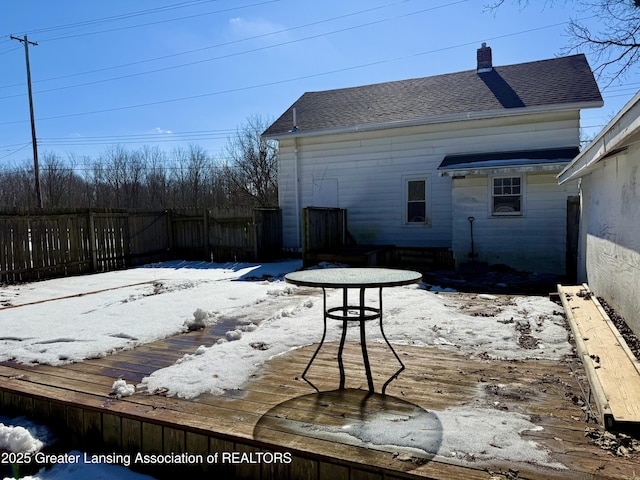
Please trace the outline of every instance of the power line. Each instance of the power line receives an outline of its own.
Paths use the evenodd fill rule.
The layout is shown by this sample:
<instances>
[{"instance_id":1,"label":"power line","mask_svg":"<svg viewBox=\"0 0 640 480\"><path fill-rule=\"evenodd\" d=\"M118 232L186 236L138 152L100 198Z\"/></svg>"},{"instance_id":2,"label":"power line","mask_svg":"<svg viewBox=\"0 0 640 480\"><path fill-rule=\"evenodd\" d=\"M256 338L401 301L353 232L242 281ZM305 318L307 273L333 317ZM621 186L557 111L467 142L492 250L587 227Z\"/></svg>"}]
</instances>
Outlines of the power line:
<instances>
[{"instance_id":1,"label":"power line","mask_svg":"<svg viewBox=\"0 0 640 480\"><path fill-rule=\"evenodd\" d=\"M1 157L0 156L0 160L7 158L24 149L31 145L31 142L29 142L23 145L19 148Z\"/></svg>"},{"instance_id":2,"label":"power line","mask_svg":"<svg viewBox=\"0 0 640 480\"><path fill-rule=\"evenodd\" d=\"M46 38L40 42L47 42L85 36L124 30L158 24L173 22L221 13L272 3L281 1L279 0L268 0L263 2L247 5L191 15L141 24L127 26L94 32L87 32L79 34L67 35L58 37ZM62 29L73 28L90 24L95 24L106 23L117 20L138 16L138 14L131 14L103 19L77 23L31 31L31 34ZM208 3L215 0L199 0L201 1L186 2L185 6L189 6L201 3ZM165 11L165 7L149 11L145 11L139 14L146 14L145 12L156 13L161 10ZM0 55L14 51L16 49L10 49L5 51L0 51ZM0 45L6 41L0 40Z\"/></svg>"},{"instance_id":3,"label":"power line","mask_svg":"<svg viewBox=\"0 0 640 480\"><path fill-rule=\"evenodd\" d=\"M330 71L321 72L304 76L225 90L206 93L133 105L128 105L101 110L96 110L41 118L47 120L103 113L149 106L182 101L266 87L321 76L327 75L394 62L433 53L480 43L478 41L474 41L398 57ZM176 136L171 139L155 139L151 137L146 138L130 136L106 136L102 137L85 137L77 140L73 139L65 139L61 137L49 137L38 140L49 146L78 145L104 145L118 143L125 143L129 144L145 142L160 143L172 141L205 140L215 140L223 137L184 137L180 139ZM208 49L257 38L328 22L336 19L343 18L378 9L383 7L376 7L359 12L310 23L291 28L227 43L199 49L141 61L130 64L97 70L100 71L143 63ZM563 25L568 22L562 22L554 24L484 39L483 41L499 39L555 27ZM357 25L338 30L280 44L277 46L305 40L309 38L315 38L341 31L350 30L388 21L390 19L383 19L361 25ZM266 47L228 55L232 56L273 47ZM435 8L440 8L469 0L455 1ZM426 11L419 11L397 16L398 18ZM5 122L0 125L14 124L24 122ZM95 71L76 74L68 76L75 76ZM384 6L394 5L400 2L393 4L388 4ZM204 61L211 61L215 59L209 59ZM23 145L18 151L24 149ZM67 78L65 76L56 78ZM622 95L611 95L617 97ZM180 68L176 66L171 68Z\"/></svg>"},{"instance_id":4,"label":"power line","mask_svg":"<svg viewBox=\"0 0 640 480\"><path fill-rule=\"evenodd\" d=\"M120 111L166 104L227 94L280 85L297 81L356 70L415 58L429 54L445 51L478 44L479 40L473 41L397 57L343 68L296 77L253 85L233 88L212 92L147 102L138 104L115 107L90 111L65 114L46 117L41 117L40 120L52 120ZM501 39L565 25L567 21L554 24L482 39L486 41ZM12 121L10 122L0 122L0 125L23 123L23 121Z\"/></svg>"},{"instance_id":5,"label":"power line","mask_svg":"<svg viewBox=\"0 0 640 480\"><path fill-rule=\"evenodd\" d=\"M16 48L11 48L7 50L3 51L0 51L0 55L7 53L10 53L19 50L20 47L14 47ZM15 83L14 85L10 85L12 86L16 86ZM1 86L0 88L2 88Z\"/></svg>"},{"instance_id":6,"label":"power line","mask_svg":"<svg viewBox=\"0 0 640 480\"><path fill-rule=\"evenodd\" d=\"M134 12L84 21L50 27L46 27L33 30L27 30L32 34L40 34L55 31L81 27L118 21L135 17L147 15L176 9L188 7L204 3L210 3L218 0L193 0L185 2Z\"/></svg>"},{"instance_id":7,"label":"power line","mask_svg":"<svg viewBox=\"0 0 640 480\"><path fill-rule=\"evenodd\" d=\"M185 20L223 13L273 3L281 1L279 0L268 0L262 2L246 5L228 8L211 12L206 12L180 17L133 25L86 33L70 34L58 37L46 38L42 41L55 41L88 36L119 31L148 26Z\"/></svg>"},{"instance_id":8,"label":"power line","mask_svg":"<svg viewBox=\"0 0 640 480\"><path fill-rule=\"evenodd\" d=\"M213 45L176 53L98 69L66 75L42 79L33 83L39 83L102 72L114 69L123 68L194 53L227 46L276 35L335 21L395 6L409 0L395 2L342 15L271 32ZM38 92L41 93L61 89L87 85L150 73L155 73L169 69L183 67L249 53L253 53L262 50L290 44L355 29L414 15L440 8L451 6L460 3L468 2L470 0L460 0L454 2L393 17L373 22L357 25L304 38L269 46L188 63L134 74L64 87ZM14 87L20 84L0 86L0 88ZM11 98L14 96L0 97L0 99Z\"/></svg>"},{"instance_id":9,"label":"power line","mask_svg":"<svg viewBox=\"0 0 640 480\"><path fill-rule=\"evenodd\" d=\"M101 167L104 172L109 172L115 170L107 163L103 163L109 159L102 159L99 154L96 159L90 158L84 158L80 165L71 165L67 164L51 166L44 164L41 169L44 172L91 172L95 171L95 166ZM154 164L143 163L136 165L143 172L156 172L160 170L168 172L175 171L187 171L191 168L189 164L180 164L180 158L165 153L161 158L154 158ZM221 171L227 168L220 160L208 154L207 159L209 163L203 168L208 171ZM13 165L12 168L4 168L0 167L0 175L5 174L10 174L31 173L30 169ZM136 151L126 152L135 155ZM58 156L55 160L61 160Z\"/></svg>"},{"instance_id":10,"label":"power line","mask_svg":"<svg viewBox=\"0 0 640 480\"><path fill-rule=\"evenodd\" d=\"M157 132L138 134L113 135L91 136L81 137L87 139L95 139L118 138L132 138L130 139L152 137L162 134L167 134L177 136L185 136L218 134L222 133L226 134L235 132L235 129L216 129L214 130L202 130L183 132L174 132L170 131L166 132ZM47 140L54 140L67 139L67 137L48 137Z\"/></svg>"},{"instance_id":11,"label":"power line","mask_svg":"<svg viewBox=\"0 0 640 480\"><path fill-rule=\"evenodd\" d=\"M299 39L283 42L278 44L270 45L240 52L236 52L215 57L152 70L99 80L78 84L60 87L46 90L38 91L39 94L97 84L113 81L142 76L200 64L266 50L296 43L303 41L320 38L326 36L362 28L411 16L424 13L439 8L469 1L470 0L461 0L441 6L433 7L409 13L370 22L310 36ZM10 98L12 97L0 97L0 99Z\"/></svg>"},{"instance_id":12,"label":"power line","mask_svg":"<svg viewBox=\"0 0 640 480\"><path fill-rule=\"evenodd\" d=\"M5 151L14 147L21 146L21 148L24 144L24 142L19 142L19 143L3 145L0 145L0 149L4 149ZM29 140L28 144L30 145L31 143Z\"/></svg>"},{"instance_id":13,"label":"power line","mask_svg":"<svg viewBox=\"0 0 640 480\"><path fill-rule=\"evenodd\" d=\"M225 139L234 134L237 130L225 129L223 130L197 131L191 132L174 133L174 132L164 134L160 133L131 135L117 135L93 136L73 138L63 137L57 137L39 138L40 145L45 146L76 146L122 144L157 143L184 142L189 141L216 140Z\"/></svg>"}]
</instances>

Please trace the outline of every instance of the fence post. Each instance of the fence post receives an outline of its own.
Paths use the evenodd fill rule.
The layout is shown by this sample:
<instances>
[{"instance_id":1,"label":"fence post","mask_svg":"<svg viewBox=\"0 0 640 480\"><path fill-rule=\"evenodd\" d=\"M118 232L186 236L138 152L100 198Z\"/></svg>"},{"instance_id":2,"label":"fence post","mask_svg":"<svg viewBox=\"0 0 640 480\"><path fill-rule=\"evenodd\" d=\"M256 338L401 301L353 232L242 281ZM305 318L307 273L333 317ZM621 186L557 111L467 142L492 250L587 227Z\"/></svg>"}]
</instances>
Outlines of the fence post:
<instances>
[{"instance_id":1,"label":"fence post","mask_svg":"<svg viewBox=\"0 0 640 480\"><path fill-rule=\"evenodd\" d=\"M173 217L171 208L170 209L165 210L166 219L167 239L167 247L170 252L173 252L174 245L173 242Z\"/></svg>"},{"instance_id":2,"label":"fence post","mask_svg":"<svg viewBox=\"0 0 640 480\"><path fill-rule=\"evenodd\" d=\"M258 222L257 215L258 212L256 208L252 208L251 240L253 244L253 253L254 261L260 261L260 249L261 245L259 245L262 239L258 232L259 222L261 226L263 219L262 217L264 214L261 210L260 215L260 219Z\"/></svg>"},{"instance_id":3,"label":"fence post","mask_svg":"<svg viewBox=\"0 0 640 480\"><path fill-rule=\"evenodd\" d=\"M90 250L92 271L95 272L98 270L97 254L96 237L95 231L94 212L89 208L88 215L88 224L89 246Z\"/></svg>"},{"instance_id":4,"label":"fence post","mask_svg":"<svg viewBox=\"0 0 640 480\"><path fill-rule=\"evenodd\" d=\"M133 243L134 239L132 235L131 214L129 210L127 210L125 223L127 243L126 245L125 260L124 268L128 268L133 265L133 260L134 248Z\"/></svg>"}]
</instances>

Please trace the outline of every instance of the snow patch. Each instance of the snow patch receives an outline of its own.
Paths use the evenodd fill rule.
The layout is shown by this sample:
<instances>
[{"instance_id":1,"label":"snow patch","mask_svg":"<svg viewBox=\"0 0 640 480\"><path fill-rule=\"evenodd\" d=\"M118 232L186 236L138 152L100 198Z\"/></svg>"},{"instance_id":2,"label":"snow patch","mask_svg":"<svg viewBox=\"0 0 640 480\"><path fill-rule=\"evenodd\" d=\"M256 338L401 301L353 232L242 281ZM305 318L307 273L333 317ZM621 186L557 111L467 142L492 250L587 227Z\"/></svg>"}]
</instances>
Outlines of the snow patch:
<instances>
[{"instance_id":1,"label":"snow patch","mask_svg":"<svg viewBox=\"0 0 640 480\"><path fill-rule=\"evenodd\" d=\"M237 329L236 330L228 331L225 333L225 337L227 341L234 341L238 340L243 337L242 336L242 331Z\"/></svg>"},{"instance_id":2,"label":"snow patch","mask_svg":"<svg viewBox=\"0 0 640 480\"><path fill-rule=\"evenodd\" d=\"M135 392L135 385L127 384L125 380L119 379L113 383L111 391L109 395L115 396L117 398L127 397L133 395Z\"/></svg>"},{"instance_id":3,"label":"snow patch","mask_svg":"<svg viewBox=\"0 0 640 480\"><path fill-rule=\"evenodd\" d=\"M43 442L33 436L25 427L6 425L4 423L0 423L0 451L4 450L16 453L31 453L39 451L44 446Z\"/></svg>"},{"instance_id":4,"label":"snow patch","mask_svg":"<svg viewBox=\"0 0 640 480\"><path fill-rule=\"evenodd\" d=\"M199 307L193 314L194 319L189 319L184 322L184 326L190 331L197 330L204 328L207 324L207 320L210 316L210 314Z\"/></svg>"}]
</instances>

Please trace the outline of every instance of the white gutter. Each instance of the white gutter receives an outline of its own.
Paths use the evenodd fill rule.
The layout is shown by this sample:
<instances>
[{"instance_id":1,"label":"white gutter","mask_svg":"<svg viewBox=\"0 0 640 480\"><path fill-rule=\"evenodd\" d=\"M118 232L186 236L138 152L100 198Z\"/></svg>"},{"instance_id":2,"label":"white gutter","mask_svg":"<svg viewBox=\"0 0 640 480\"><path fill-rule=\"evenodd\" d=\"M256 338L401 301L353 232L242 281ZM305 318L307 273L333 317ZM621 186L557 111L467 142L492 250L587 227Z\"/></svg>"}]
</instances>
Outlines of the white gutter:
<instances>
[{"instance_id":1,"label":"white gutter","mask_svg":"<svg viewBox=\"0 0 640 480\"><path fill-rule=\"evenodd\" d=\"M440 169L440 176L451 176L484 175L496 175L516 173L559 172L566 164L566 162L555 162L553 163L512 165L477 167L448 167Z\"/></svg>"},{"instance_id":2,"label":"white gutter","mask_svg":"<svg viewBox=\"0 0 640 480\"><path fill-rule=\"evenodd\" d=\"M610 153L627 145L631 136L640 131L640 90L607 125L585 149L579 153L573 161L557 176L559 184L581 177L596 168L596 164Z\"/></svg>"},{"instance_id":3,"label":"white gutter","mask_svg":"<svg viewBox=\"0 0 640 480\"><path fill-rule=\"evenodd\" d=\"M527 115L568 111L572 111L589 108L598 108L603 106L603 101L594 101L590 102L580 102L557 105L548 105L505 109L501 109L430 116L417 119L379 123L365 124L305 131L301 130L284 132L272 134L264 134L264 138L277 139L282 139L298 137L309 137L329 135L349 133L375 131L393 128L398 128L456 122L464 121L510 117L520 115Z\"/></svg>"}]
</instances>

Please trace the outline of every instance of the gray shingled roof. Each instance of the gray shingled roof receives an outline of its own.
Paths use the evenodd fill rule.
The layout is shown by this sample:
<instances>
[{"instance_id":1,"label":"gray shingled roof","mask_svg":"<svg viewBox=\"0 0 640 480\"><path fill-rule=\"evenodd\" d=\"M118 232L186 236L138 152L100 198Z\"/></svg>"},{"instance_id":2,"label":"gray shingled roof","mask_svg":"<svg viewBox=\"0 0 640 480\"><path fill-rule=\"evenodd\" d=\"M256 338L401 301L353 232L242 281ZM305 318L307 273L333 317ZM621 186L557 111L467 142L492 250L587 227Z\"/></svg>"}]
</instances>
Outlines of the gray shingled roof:
<instances>
[{"instance_id":1,"label":"gray shingled roof","mask_svg":"<svg viewBox=\"0 0 640 480\"><path fill-rule=\"evenodd\" d=\"M316 132L328 129L339 129L360 126L427 120L431 117L513 109L524 107L539 107L569 104L602 104L602 97L584 54L571 56L505 66L494 67L491 72L479 73L475 70L442 75L333 90L305 93L263 133L268 136L277 137L292 130L293 124L293 108L296 108L298 133Z\"/></svg>"}]
</instances>

